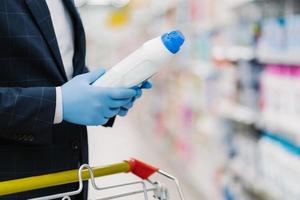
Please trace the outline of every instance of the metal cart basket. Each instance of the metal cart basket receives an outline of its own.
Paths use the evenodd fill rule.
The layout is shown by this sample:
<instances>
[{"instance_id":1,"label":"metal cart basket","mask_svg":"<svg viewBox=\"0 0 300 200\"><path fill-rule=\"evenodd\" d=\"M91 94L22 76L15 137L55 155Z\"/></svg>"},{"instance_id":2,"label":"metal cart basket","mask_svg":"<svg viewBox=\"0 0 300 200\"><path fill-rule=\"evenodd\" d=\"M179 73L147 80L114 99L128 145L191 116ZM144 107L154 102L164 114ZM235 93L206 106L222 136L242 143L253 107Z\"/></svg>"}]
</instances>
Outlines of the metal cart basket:
<instances>
[{"instance_id":1,"label":"metal cart basket","mask_svg":"<svg viewBox=\"0 0 300 200\"><path fill-rule=\"evenodd\" d=\"M78 169L43 175L19 179L0 182L0 196L8 195L23 192L66 184L78 182L79 186L78 190L64 193L30 199L31 200L48 200L60 198L63 200L71 200L71 196L79 194L83 188L83 181L90 179L93 189L102 191L117 188L133 185L140 186L140 189L133 191L116 194L107 197L96 199L99 200L105 200L116 199L128 196L133 196L139 194L143 194L143 198L146 200L150 199L165 200L169 200L170 198L168 190L164 185L159 182L150 180L150 176L156 173L161 175L171 180L175 183L180 199L184 200L183 194L177 179L171 175L157 168L135 159L131 159L120 163L99 167L93 167L93 168L86 164L83 165ZM141 179L139 181L98 188L95 182L95 177L101 177L120 173L132 173ZM151 198L149 198L149 193L152 193Z\"/></svg>"}]
</instances>

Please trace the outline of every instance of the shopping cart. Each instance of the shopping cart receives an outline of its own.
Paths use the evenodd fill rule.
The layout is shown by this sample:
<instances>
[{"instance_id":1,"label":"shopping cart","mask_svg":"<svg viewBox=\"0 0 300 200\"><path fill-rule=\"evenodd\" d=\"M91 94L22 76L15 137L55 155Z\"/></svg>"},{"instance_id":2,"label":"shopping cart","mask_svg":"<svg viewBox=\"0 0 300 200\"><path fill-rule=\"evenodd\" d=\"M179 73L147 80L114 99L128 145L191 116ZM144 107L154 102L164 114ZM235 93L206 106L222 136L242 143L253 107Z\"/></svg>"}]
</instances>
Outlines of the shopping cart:
<instances>
[{"instance_id":1,"label":"shopping cart","mask_svg":"<svg viewBox=\"0 0 300 200\"><path fill-rule=\"evenodd\" d=\"M157 168L135 159L130 160L119 163L101 167L96 167L92 168L86 164L83 165L78 169L43 175L19 179L0 182L0 196L8 195L23 192L39 189L55 186L78 182L79 186L78 190L64 193L30 199L31 200L49 200L54 199L71 200L71 196L81 193L83 188L83 181L90 179L93 189L101 191L131 186L141 187L133 191L117 194L97 199L98 200L105 200L116 199L129 196L142 195L145 200L149 200L149 193L152 193L151 199L164 200L169 200L170 198L169 192L167 187L157 181L152 181L149 177L156 173L161 175L168 179L172 180L175 183L180 200L184 200L183 194L178 181L175 177ZM104 187L98 187L95 182L95 177L101 177L120 173L131 173L137 176L141 180L133 182Z\"/></svg>"}]
</instances>

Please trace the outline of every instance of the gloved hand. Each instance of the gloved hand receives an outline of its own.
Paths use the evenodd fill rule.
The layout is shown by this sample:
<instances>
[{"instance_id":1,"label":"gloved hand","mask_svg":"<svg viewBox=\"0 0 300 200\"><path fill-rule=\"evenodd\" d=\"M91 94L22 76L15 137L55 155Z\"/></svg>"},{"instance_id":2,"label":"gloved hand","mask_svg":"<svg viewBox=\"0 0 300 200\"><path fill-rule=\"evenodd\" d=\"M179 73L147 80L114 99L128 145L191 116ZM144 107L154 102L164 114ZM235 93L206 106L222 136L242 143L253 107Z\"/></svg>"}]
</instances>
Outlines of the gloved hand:
<instances>
[{"instance_id":1,"label":"gloved hand","mask_svg":"<svg viewBox=\"0 0 300 200\"><path fill-rule=\"evenodd\" d=\"M102 76L105 72L105 70L101 69L96 71L74 77L74 78L62 86L63 114L63 120L76 124L83 125L103 125L107 123L108 119L112 117L117 115L120 111L122 106L124 106L131 102L133 97L135 97L137 94L136 90L132 89L118 88L103 88L99 87L91 86L92 83Z\"/></svg>"},{"instance_id":2,"label":"gloved hand","mask_svg":"<svg viewBox=\"0 0 300 200\"><path fill-rule=\"evenodd\" d=\"M142 89L151 89L152 87L152 83L148 81L144 81L146 82L143 82L142 86L138 87L136 87L132 88L136 90L136 96L132 98L130 102L123 106L121 108L118 114L118 115L122 117L126 116L130 108L132 108L134 103L136 99L140 98L142 95Z\"/></svg>"}]
</instances>

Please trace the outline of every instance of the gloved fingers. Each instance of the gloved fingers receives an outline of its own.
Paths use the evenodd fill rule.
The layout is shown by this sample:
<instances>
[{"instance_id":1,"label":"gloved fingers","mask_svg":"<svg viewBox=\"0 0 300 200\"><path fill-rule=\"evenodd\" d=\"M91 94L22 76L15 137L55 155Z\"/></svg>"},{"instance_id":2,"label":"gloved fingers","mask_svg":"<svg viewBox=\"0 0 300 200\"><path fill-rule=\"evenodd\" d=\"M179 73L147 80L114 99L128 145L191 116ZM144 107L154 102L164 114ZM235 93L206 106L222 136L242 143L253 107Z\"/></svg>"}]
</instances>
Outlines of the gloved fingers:
<instances>
[{"instance_id":1,"label":"gloved fingers","mask_svg":"<svg viewBox=\"0 0 300 200\"><path fill-rule=\"evenodd\" d=\"M113 108L111 109L107 109L104 111L104 115L106 118L110 118L115 116L120 112L121 108Z\"/></svg>"},{"instance_id":2,"label":"gloved fingers","mask_svg":"<svg viewBox=\"0 0 300 200\"><path fill-rule=\"evenodd\" d=\"M112 108L119 108L125 105L126 105L132 101L132 99L128 98L129 99L114 100L109 102L109 107Z\"/></svg>"},{"instance_id":3,"label":"gloved fingers","mask_svg":"<svg viewBox=\"0 0 300 200\"><path fill-rule=\"evenodd\" d=\"M97 80L99 78L105 73L105 69L101 68L97 70L95 70L95 71L80 75L78 76L82 79L88 81L89 84L91 84Z\"/></svg>"},{"instance_id":4,"label":"gloved fingers","mask_svg":"<svg viewBox=\"0 0 300 200\"><path fill-rule=\"evenodd\" d=\"M108 91L109 94L108 94L110 98L115 99L126 99L131 98L136 96L136 91L134 89L116 88L110 88Z\"/></svg>"},{"instance_id":5,"label":"gloved fingers","mask_svg":"<svg viewBox=\"0 0 300 200\"><path fill-rule=\"evenodd\" d=\"M151 89L153 85L152 85L151 81L147 80L145 81L141 84L142 85L132 87L132 89Z\"/></svg>"},{"instance_id":6,"label":"gloved fingers","mask_svg":"<svg viewBox=\"0 0 300 200\"><path fill-rule=\"evenodd\" d=\"M141 88L144 89L151 89L153 86L151 82L152 81L146 80L148 81L144 81L142 84Z\"/></svg>"},{"instance_id":7,"label":"gloved fingers","mask_svg":"<svg viewBox=\"0 0 300 200\"><path fill-rule=\"evenodd\" d=\"M127 115L128 111L128 109L122 108L121 108L118 114L119 116L123 117Z\"/></svg>"},{"instance_id":8,"label":"gloved fingers","mask_svg":"<svg viewBox=\"0 0 300 200\"><path fill-rule=\"evenodd\" d=\"M85 121L82 123L77 123L81 125L92 126L96 126L106 124L108 122L109 118L98 116L94 117L93 119Z\"/></svg>"},{"instance_id":9,"label":"gloved fingers","mask_svg":"<svg viewBox=\"0 0 300 200\"><path fill-rule=\"evenodd\" d=\"M136 93L137 93L135 97L138 98L140 98L142 95L142 91L139 87L138 89L135 89Z\"/></svg>"},{"instance_id":10,"label":"gloved fingers","mask_svg":"<svg viewBox=\"0 0 300 200\"><path fill-rule=\"evenodd\" d=\"M121 109L124 108L128 110L129 109L133 107L134 101L135 100L131 101L125 105L122 106Z\"/></svg>"}]
</instances>

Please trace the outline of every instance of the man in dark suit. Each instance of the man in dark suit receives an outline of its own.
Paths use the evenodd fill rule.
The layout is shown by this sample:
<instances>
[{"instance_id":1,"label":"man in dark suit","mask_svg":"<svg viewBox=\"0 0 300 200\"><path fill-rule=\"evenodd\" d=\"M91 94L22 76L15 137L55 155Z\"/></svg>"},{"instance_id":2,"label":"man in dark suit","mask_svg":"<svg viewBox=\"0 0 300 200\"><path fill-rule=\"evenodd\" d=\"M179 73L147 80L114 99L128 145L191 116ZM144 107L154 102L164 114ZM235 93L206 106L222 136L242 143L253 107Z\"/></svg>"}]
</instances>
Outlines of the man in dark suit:
<instances>
[{"instance_id":1,"label":"man in dark suit","mask_svg":"<svg viewBox=\"0 0 300 200\"><path fill-rule=\"evenodd\" d=\"M85 35L81 21L72 0L0 0L0 145L1 162L0 167L0 181L8 180L44 174L78 168L82 163L88 163L88 149L86 125L99 125L112 126L114 116L119 115L124 116L132 105L136 97L141 95L141 89L111 89L97 88L89 85L104 73L100 70L89 74L85 64ZM11 200L24 199L77 190L78 184L70 184L63 186L50 188L13 195L0 197L0 199ZM77 196L71 198L80 200L87 199L87 187L84 187L84 192Z\"/></svg>"}]
</instances>

